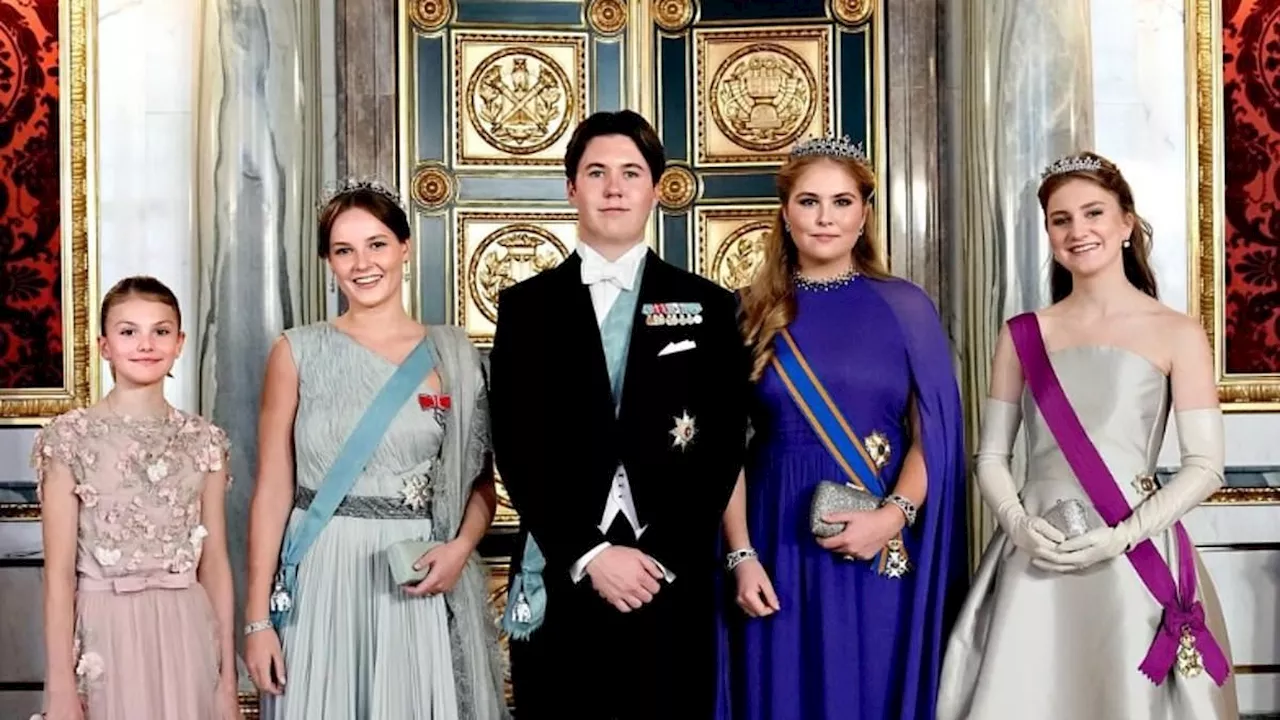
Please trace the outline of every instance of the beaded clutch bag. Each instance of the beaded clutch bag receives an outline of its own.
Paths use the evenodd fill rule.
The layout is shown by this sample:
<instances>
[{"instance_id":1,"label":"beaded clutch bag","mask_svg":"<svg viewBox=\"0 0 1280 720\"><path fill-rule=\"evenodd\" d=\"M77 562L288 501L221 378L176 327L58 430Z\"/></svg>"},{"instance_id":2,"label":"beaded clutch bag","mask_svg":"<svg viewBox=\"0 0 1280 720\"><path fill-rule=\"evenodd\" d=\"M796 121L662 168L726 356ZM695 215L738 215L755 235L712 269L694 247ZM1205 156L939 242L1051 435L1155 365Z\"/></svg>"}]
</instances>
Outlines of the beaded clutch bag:
<instances>
[{"instance_id":1,"label":"beaded clutch bag","mask_svg":"<svg viewBox=\"0 0 1280 720\"><path fill-rule=\"evenodd\" d=\"M826 515L837 512L847 512L870 511L878 509L881 505L880 499L868 492L856 488L850 484L843 484L824 480L817 487L812 498L810 510L810 521L811 531L815 536L823 538L835 536L844 530L846 523L827 523L822 518Z\"/></svg>"},{"instance_id":2,"label":"beaded clutch bag","mask_svg":"<svg viewBox=\"0 0 1280 720\"><path fill-rule=\"evenodd\" d=\"M1093 529L1096 525L1088 508L1079 499L1061 499L1048 511L1042 515L1043 519L1060 531L1069 539L1083 535Z\"/></svg>"}]
</instances>

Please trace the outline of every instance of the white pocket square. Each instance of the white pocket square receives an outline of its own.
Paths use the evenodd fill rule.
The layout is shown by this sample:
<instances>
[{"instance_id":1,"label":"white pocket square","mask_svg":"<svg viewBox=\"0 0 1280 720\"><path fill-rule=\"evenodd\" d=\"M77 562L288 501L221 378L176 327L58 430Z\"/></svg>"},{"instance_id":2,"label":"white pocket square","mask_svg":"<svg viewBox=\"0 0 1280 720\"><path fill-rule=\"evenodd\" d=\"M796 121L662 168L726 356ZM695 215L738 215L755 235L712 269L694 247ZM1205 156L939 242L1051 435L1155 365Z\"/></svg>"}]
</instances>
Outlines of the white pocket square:
<instances>
[{"instance_id":1,"label":"white pocket square","mask_svg":"<svg viewBox=\"0 0 1280 720\"><path fill-rule=\"evenodd\" d=\"M689 350L696 348L696 343L691 340L682 340L682 341L670 343L661 350L657 355L660 357Z\"/></svg>"}]
</instances>

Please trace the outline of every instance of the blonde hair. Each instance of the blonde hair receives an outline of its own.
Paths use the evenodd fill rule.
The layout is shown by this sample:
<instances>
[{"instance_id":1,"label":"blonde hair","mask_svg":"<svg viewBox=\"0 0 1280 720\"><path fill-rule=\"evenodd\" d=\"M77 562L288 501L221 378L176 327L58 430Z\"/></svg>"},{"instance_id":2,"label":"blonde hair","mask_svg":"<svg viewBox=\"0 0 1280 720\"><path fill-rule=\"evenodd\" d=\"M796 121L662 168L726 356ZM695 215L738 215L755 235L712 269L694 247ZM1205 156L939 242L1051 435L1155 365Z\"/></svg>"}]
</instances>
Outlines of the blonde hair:
<instances>
[{"instance_id":1,"label":"blonde hair","mask_svg":"<svg viewBox=\"0 0 1280 720\"><path fill-rule=\"evenodd\" d=\"M862 237L856 243L852 251L854 269L861 274L877 278L889 277L877 239L873 213L870 209L875 186L875 173L863 162L853 158L824 155L807 155L792 158L780 168L777 177L777 189L781 205L765 241L764 262L750 285L741 291L741 329L746 345L752 349L752 381L758 381L773 358L772 342L777 334L795 319L796 307L793 275L798 267L798 250L785 225L783 210L788 204L797 181L809 167L821 162L835 163L845 170L854 181L868 211Z\"/></svg>"}]
</instances>

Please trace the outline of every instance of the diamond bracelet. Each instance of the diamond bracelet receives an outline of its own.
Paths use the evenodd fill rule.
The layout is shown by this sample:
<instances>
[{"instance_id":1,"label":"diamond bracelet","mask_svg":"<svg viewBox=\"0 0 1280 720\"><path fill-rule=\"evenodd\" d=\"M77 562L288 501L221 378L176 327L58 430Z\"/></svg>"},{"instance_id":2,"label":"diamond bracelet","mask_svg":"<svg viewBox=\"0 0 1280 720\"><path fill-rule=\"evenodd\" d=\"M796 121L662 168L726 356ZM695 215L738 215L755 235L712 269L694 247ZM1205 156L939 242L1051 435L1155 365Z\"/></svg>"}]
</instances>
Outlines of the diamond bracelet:
<instances>
[{"instance_id":1,"label":"diamond bracelet","mask_svg":"<svg viewBox=\"0 0 1280 720\"><path fill-rule=\"evenodd\" d=\"M726 571L733 571L736 566L749 559L758 557L757 552L752 548L748 547L729 552L726 556Z\"/></svg>"},{"instance_id":2,"label":"diamond bracelet","mask_svg":"<svg viewBox=\"0 0 1280 720\"><path fill-rule=\"evenodd\" d=\"M244 635L247 636L262 631L267 630L272 628L272 623L268 618L247 623L244 627L243 630Z\"/></svg>"},{"instance_id":3,"label":"diamond bracelet","mask_svg":"<svg viewBox=\"0 0 1280 720\"><path fill-rule=\"evenodd\" d=\"M917 513L917 508L909 499L897 494L891 494L884 499L881 504L882 507L889 504L896 506L905 516L907 526L911 526L915 524Z\"/></svg>"}]
</instances>

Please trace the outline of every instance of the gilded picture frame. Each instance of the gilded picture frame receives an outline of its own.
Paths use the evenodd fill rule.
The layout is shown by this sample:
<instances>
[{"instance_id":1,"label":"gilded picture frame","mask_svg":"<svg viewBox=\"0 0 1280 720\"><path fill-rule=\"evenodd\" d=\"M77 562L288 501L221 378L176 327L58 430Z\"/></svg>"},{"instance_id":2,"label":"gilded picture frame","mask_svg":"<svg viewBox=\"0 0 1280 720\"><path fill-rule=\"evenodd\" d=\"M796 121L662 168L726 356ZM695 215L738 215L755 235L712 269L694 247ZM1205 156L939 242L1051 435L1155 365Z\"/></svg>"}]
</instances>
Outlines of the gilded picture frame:
<instances>
[{"instance_id":1,"label":"gilded picture frame","mask_svg":"<svg viewBox=\"0 0 1280 720\"><path fill-rule=\"evenodd\" d=\"M1243 374L1230 372L1227 361L1226 227L1226 180L1227 148L1224 85L1224 31L1221 0L1186 0L1187 73L1193 92L1188 93L1189 211L1188 301L1190 314L1200 320L1208 336L1213 355L1219 398L1224 412L1263 412L1280 410L1280 366L1273 372ZM1211 496L1207 504L1280 504L1280 486L1227 486Z\"/></svg>"},{"instance_id":2,"label":"gilded picture frame","mask_svg":"<svg viewBox=\"0 0 1280 720\"><path fill-rule=\"evenodd\" d=\"M1201 320L1212 347L1219 396L1224 412L1272 412L1280 410L1280 366L1261 372L1232 372L1228 360L1228 313L1230 302L1227 292L1226 170L1228 146L1224 90L1224 56L1222 0L1187 0L1188 73L1194 92L1188 94L1188 144L1190 153L1188 293L1190 313Z\"/></svg>"},{"instance_id":3,"label":"gilded picture frame","mask_svg":"<svg viewBox=\"0 0 1280 720\"><path fill-rule=\"evenodd\" d=\"M96 0L60 0L58 7L58 183L60 235L57 250L59 265L57 282L60 303L56 309L63 339L61 385L0 388L0 426L39 426L65 411L91 403L99 388L98 354L93 337L96 314L97 253L96 242Z\"/></svg>"}]
</instances>

